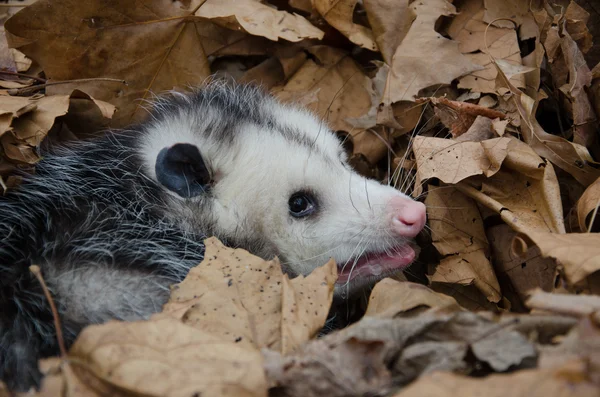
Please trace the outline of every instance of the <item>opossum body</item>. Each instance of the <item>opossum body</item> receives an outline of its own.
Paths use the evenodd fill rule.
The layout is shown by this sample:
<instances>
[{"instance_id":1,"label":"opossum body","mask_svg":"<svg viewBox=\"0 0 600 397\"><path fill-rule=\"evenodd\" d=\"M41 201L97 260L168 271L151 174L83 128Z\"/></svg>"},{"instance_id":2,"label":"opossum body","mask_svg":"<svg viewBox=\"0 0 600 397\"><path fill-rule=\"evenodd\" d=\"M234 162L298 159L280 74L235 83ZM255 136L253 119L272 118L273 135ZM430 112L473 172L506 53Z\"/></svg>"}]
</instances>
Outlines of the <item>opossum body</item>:
<instances>
[{"instance_id":1,"label":"opossum body","mask_svg":"<svg viewBox=\"0 0 600 397\"><path fill-rule=\"evenodd\" d=\"M38 284L27 268L32 264L39 265L57 303L67 344L72 342L83 326L112 319L131 320L142 319L159 310L168 297L168 286L182 280L190 269L203 259L203 238L214 235L230 246L241 247L268 260L277 254L289 275L307 274L333 256L339 267L338 292L351 293L409 265L416 255L410 241L425 225L425 207L392 188L361 177L351 169L338 139L324 124L304 110L281 104L255 87L212 84L191 94L174 94L157 102L148 122L129 130L111 133L102 139L71 144L45 156L38 166L36 176L27 177L21 187L0 199L0 376L11 389L24 390L39 384L38 358L58 353L50 309Z\"/></svg>"}]
</instances>

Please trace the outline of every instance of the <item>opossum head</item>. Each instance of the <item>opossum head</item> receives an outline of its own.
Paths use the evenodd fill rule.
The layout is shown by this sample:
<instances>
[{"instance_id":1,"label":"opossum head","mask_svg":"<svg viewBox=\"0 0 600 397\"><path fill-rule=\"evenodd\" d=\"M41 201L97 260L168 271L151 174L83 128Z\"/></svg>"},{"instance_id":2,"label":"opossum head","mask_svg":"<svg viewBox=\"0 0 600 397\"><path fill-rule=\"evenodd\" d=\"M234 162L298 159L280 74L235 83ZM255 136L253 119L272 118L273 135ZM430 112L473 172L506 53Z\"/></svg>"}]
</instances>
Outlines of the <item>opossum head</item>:
<instances>
[{"instance_id":1,"label":"opossum head","mask_svg":"<svg viewBox=\"0 0 600 397\"><path fill-rule=\"evenodd\" d=\"M164 211L177 222L196 232L217 236L232 246L242 247L268 260L278 255L288 273L305 275L334 257L338 267L338 290L344 292L357 290L391 274L405 269L415 258L415 246L410 242L424 227L426 219L425 206L393 188L362 177L350 167L340 141L323 123L307 111L279 103L259 90L245 86L230 87L220 84L213 84L190 95L174 94L156 105L153 119L146 128L141 148L147 173L163 187L168 207Z\"/></svg>"}]
</instances>

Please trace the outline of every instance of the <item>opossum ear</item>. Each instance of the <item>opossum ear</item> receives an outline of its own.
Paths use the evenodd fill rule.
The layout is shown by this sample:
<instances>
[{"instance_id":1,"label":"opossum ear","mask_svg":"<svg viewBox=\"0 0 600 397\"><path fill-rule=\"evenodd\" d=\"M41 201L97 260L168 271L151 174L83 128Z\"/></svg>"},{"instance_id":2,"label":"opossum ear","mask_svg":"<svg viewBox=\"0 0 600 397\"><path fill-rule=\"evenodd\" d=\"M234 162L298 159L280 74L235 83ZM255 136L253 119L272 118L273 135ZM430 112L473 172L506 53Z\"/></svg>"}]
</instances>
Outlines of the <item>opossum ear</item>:
<instances>
[{"instance_id":1,"label":"opossum ear","mask_svg":"<svg viewBox=\"0 0 600 397\"><path fill-rule=\"evenodd\" d=\"M170 190L185 198L195 197L205 192L207 189L211 179L209 171L206 166L198 149L195 145L185 143L181 143L162 149L159 153L156 159L155 171L158 182Z\"/></svg>"}]
</instances>

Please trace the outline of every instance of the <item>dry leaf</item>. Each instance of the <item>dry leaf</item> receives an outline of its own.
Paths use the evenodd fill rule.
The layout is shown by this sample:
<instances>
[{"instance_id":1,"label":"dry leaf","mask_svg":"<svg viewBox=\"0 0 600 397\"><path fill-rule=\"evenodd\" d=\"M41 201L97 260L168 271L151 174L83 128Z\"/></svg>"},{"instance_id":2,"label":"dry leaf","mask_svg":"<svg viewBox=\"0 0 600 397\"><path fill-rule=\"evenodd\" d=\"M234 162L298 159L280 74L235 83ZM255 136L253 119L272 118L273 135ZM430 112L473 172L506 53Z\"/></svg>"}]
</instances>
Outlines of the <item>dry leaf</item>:
<instances>
[{"instance_id":1,"label":"dry leaf","mask_svg":"<svg viewBox=\"0 0 600 397\"><path fill-rule=\"evenodd\" d=\"M465 358L466 352L473 347L480 354L475 356L475 361L494 366L500 363L511 363L516 366L536 356L532 344L520 334L473 313L461 312L446 314L427 312L413 318L387 318L365 317L355 324L343 330L309 342L298 351L285 357L267 352L265 356L265 365L269 379L275 382L277 389L285 395L312 396L339 396L370 395L390 387L390 374L395 384L405 384L422 374L442 370L457 370L468 371L475 364ZM500 341L504 349L494 353L486 351L485 345Z\"/></svg>"},{"instance_id":2,"label":"dry leaf","mask_svg":"<svg viewBox=\"0 0 600 397\"><path fill-rule=\"evenodd\" d=\"M401 282L388 278L377 283L370 295L368 306L364 316L387 318L391 318L419 313L418 309L423 308L457 308L458 304L454 299L446 295L440 294L420 284L409 282Z\"/></svg>"},{"instance_id":3,"label":"dry leaf","mask_svg":"<svg viewBox=\"0 0 600 397\"><path fill-rule=\"evenodd\" d=\"M265 37L276 42L280 38L293 42L312 38L319 39L323 38L324 32L314 26L302 16L278 10L254 0L206 0L194 15L209 19L222 26L233 30L244 29L248 34Z\"/></svg>"},{"instance_id":4,"label":"dry leaf","mask_svg":"<svg viewBox=\"0 0 600 397\"><path fill-rule=\"evenodd\" d=\"M374 38L385 62L391 66L394 53L406 35L415 17L413 13L409 12L409 0L363 0L364 7L367 13L368 19L373 31Z\"/></svg>"},{"instance_id":5,"label":"dry leaf","mask_svg":"<svg viewBox=\"0 0 600 397\"><path fill-rule=\"evenodd\" d=\"M266 261L250 254L244 250L227 248L214 238L206 239L206 250L204 262L191 270L183 282L172 287L172 294L162 313L154 315L155 319L174 317L189 325L221 339L243 346L257 348L265 347L286 353L316 334L323 326L331 303L334 284L337 277L337 269L333 261L315 271L305 278L301 276L291 281L283 274L278 260Z\"/></svg>"},{"instance_id":6,"label":"dry leaf","mask_svg":"<svg viewBox=\"0 0 600 397\"><path fill-rule=\"evenodd\" d=\"M459 88L465 88L475 92L488 93L496 93L496 88L495 80L497 72L488 55L491 54L496 60L504 60L507 64L522 67L520 51L517 35L512 24L507 28L491 26L484 20L486 11L483 6L483 0L469 0L461 5L460 14L449 24L448 31L450 37L460 43L459 50L474 63L481 65L483 69L475 71L459 79ZM525 87L525 77L521 74L517 74L511 77L511 82L518 87Z\"/></svg>"},{"instance_id":7,"label":"dry leaf","mask_svg":"<svg viewBox=\"0 0 600 397\"><path fill-rule=\"evenodd\" d=\"M393 57L384 99L388 104L400 101L412 101L421 89L438 84L448 84L454 79L476 70L480 70L481 66L473 63L459 51L457 42L445 38L434 30L434 25L442 15L448 16L456 13L454 6L445 0L423 0L423 1L411 3L410 10L417 16L407 34L397 49Z\"/></svg>"},{"instance_id":8,"label":"dry leaf","mask_svg":"<svg viewBox=\"0 0 600 397\"><path fill-rule=\"evenodd\" d=\"M596 312L600 312L600 296L560 294L555 294L542 291L538 289L531 293L530 298L526 301L527 306L533 309L548 311L556 313L579 317L586 317Z\"/></svg>"},{"instance_id":9,"label":"dry leaf","mask_svg":"<svg viewBox=\"0 0 600 397\"><path fill-rule=\"evenodd\" d=\"M545 162L527 145L517 139L507 138L511 140L508 146L508 153L502 164L503 168L490 178L484 179L480 177L473 178L455 186L461 191L485 206L500 214L503 220L515 230L527 234L531 231L545 231L559 233L565 233L562 209L562 205L557 177L551 164Z\"/></svg>"},{"instance_id":10,"label":"dry leaf","mask_svg":"<svg viewBox=\"0 0 600 397\"><path fill-rule=\"evenodd\" d=\"M530 291L538 287L545 291L551 291L554 287L556 265L556 261L551 258L543 258L539 250L536 246L527 247L527 251L518 255L512 249L513 240L518 235L507 224L502 224L486 229L488 240L492 249L492 258L495 271L501 281L503 276L506 277L520 298L520 303L525 301Z\"/></svg>"},{"instance_id":11,"label":"dry leaf","mask_svg":"<svg viewBox=\"0 0 600 397\"><path fill-rule=\"evenodd\" d=\"M486 117L481 116L477 116L477 117L471 126L466 132L455 139L458 142L470 141L474 142L478 142L497 137L493 128L492 120Z\"/></svg>"},{"instance_id":12,"label":"dry leaf","mask_svg":"<svg viewBox=\"0 0 600 397\"><path fill-rule=\"evenodd\" d=\"M372 107L371 98L372 83L369 78L365 76L357 64L344 52L331 47L317 46L308 50L317 60L309 59L288 82L282 89L274 91L278 98L285 101L298 103L307 107L312 110L335 130L353 132L355 128L346 120L355 119L367 114Z\"/></svg>"},{"instance_id":13,"label":"dry leaf","mask_svg":"<svg viewBox=\"0 0 600 397\"><path fill-rule=\"evenodd\" d=\"M416 157L418 182L431 178L437 178L446 183L454 184L474 175L485 175L489 177L499 171L502 163L508 154L509 145L511 142L511 138L497 138L479 142L457 142L453 140L438 138L429 138L419 136L414 139L413 148Z\"/></svg>"},{"instance_id":14,"label":"dry leaf","mask_svg":"<svg viewBox=\"0 0 600 397\"><path fill-rule=\"evenodd\" d=\"M529 15L530 3L519 0L506 0L498 3L496 0L484 0L485 12L483 20L487 23L490 23L495 26L504 27L514 27L513 22L520 26L523 21L523 19Z\"/></svg>"},{"instance_id":15,"label":"dry leaf","mask_svg":"<svg viewBox=\"0 0 600 397\"><path fill-rule=\"evenodd\" d=\"M13 120L22 115L35 109L36 107L36 103L28 98L24 97L0 96L0 137L9 130Z\"/></svg>"},{"instance_id":16,"label":"dry leaf","mask_svg":"<svg viewBox=\"0 0 600 397\"><path fill-rule=\"evenodd\" d=\"M577 202L577 213L580 229L583 231L593 230L597 232L600 230L595 230L590 223L592 219L592 213L595 212L600 205L600 177L586 189ZM594 225L600 221L600 216L596 214L596 220L594 220Z\"/></svg>"},{"instance_id":17,"label":"dry leaf","mask_svg":"<svg viewBox=\"0 0 600 397\"><path fill-rule=\"evenodd\" d=\"M568 69L568 80L560 89L566 96L571 103L573 123L573 142L588 147L597 142L596 122L597 118L593 107L587 92L592 82L592 73L588 67L585 59L578 46L568 33L563 32L563 36L560 40L560 44L565 63Z\"/></svg>"},{"instance_id":18,"label":"dry leaf","mask_svg":"<svg viewBox=\"0 0 600 397\"><path fill-rule=\"evenodd\" d=\"M206 333L170 318L160 320L125 323L113 321L102 325L89 326L84 329L70 350L69 357L74 360L81 360L99 378L126 391L147 396L189 396L193 395L228 396L267 396L267 386L262 367L262 357L259 351L245 348Z\"/></svg>"},{"instance_id":19,"label":"dry leaf","mask_svg":"<svg viewBox=\"0 0 600 397\"><path fill-rule=\"evenodd\" d=\"M168 0L155 0L141 3L131 0L119 1L40 0L8 20L5 25L11 46L16 47L41 65L47 77L52 80L68 80L86 78L110 78L126 80L127 85L117 82L89 82L77 86L95 98L112 103L118 108L113 125L122 126L143 117L145 113L140 107L140 99L149 99L151 94L202 83L210 72L203 45L206 39L199 25L212 23L190 19L191 11L181 7L179 3ZM72 86L52 86L54 93L66 93L72 91Z\"/></svg>"},{"instance_id":20,"label":"dry leaf","mask_svg":"<svg viewBox=\"0 0 600 397\"><path fill-rule=\"evenodd\" d=\"M545 132L538 122L534 115L535 105L535 101L523 93L511 83L509 81L499 66L494 63L498 71L498 80L501 80L503 85L510 90L513 95L512 99L516 106L522 120L522 129L524 141L531 146L536 153L542 157L546 158L554 164L573 175L579 182L586 186L592 183L596 178L600 176L600 170L592 168L589 164L589 153L582 157L580 153L585 152L585 148L578 148L573 144L561 137Z\"/></svg>"},{"instance_id":21,"label":"dry leaf","mask_svg":"<svg viewBox=\"0 0 600 397\"><path fill-rule=\"evenodd\" d=\"M373 36L373 32L368 28L353 22L353 12L358 0L312 0L312 4L318 12L330 25L334 27L355 44L366 49L377 52L378 48Z\"/></svg>"},{"instance_id":22,"label":"dry leaf","mask_svg":"<svg viewBox=\"0 0 600 397\"><path fill-rule=\"evenodd\" d=\"M475 104L464 102L453 101L443 97L441 98L427 98L435 107L436 114L445 126L449 128L454 138L463 135L472 125L478 116L483 116L492 119L503 119L507 116L504 113ZM423 101L421 99L416 102Z\"/></svg>"},{"instance_id":23,"label":"dry leaf","mask_svg":"<svg viewBox=\"0 0 600 397\"><path fill-rule=\"evenodd\" d=\"M565 275L568 281L572 284L576 284L600 269L600 233L578 233L562 234L538 232L531 232L527 235L539 248L543 256L555 258L563 266Z\"/></svg>"},{"instance_id":24,"label":"dry leaf","mask_svg":"<svg viewBox=\"0 0 600 397\"><path fill-rule=\"evenodd\" d=\"M500 287L489 259L489 245L485 235L482 218L475 202L450 186L438 189L430 190L425 202L431 229L432 243L443 257L430 278L431 283L447 283L465 285L474 284L490 302L499 302L501 298Z\"/></svg>"},{"instance_id":25,"label":"dry leaf","mask_svg":"<svg viewBox=\"0 0 600 397\"><path fill-rule=\"evenodd\" d=\"M574 1L571 0L565 11L564 16L566 20L566 29L571 37L575 40L583 53L587 53L591 48L593 44L593 37L587 26L590 16L588 12Z\"/></svg>"},{"instance_id":26,"label":"dry leaf","mask_svg":"<svg viewBox=\"0 0 600 397\"><path fill-rule=\"evenodd\" d=\"M564 363L561 367L542 370L525 370L506 375L502 374L492 375L485 378L472 378L456 374L439 372L422 377L392 397L453 397L458 395L467 396L504 397L508 395L512 397L598 397L597 387L588 381L586 364L581 361Z\"/></svg>"}]
</instances>

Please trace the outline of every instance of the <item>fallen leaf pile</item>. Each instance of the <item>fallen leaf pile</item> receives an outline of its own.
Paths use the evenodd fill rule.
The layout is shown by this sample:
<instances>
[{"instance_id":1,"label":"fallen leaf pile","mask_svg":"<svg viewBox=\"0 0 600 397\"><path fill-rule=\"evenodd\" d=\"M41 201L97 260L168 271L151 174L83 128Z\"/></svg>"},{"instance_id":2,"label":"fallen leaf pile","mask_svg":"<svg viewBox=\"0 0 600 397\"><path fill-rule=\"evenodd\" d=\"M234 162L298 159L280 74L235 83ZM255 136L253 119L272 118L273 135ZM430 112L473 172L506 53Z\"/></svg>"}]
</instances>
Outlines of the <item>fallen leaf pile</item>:
<instances>
[{"instance_id":1,"label":"fallen leaf pile","mask_svg":"<svg viewBox=\"0 0 600 397\"><path fill-rule=\"evenodd\" d=\"M61 141L87 138L106 128L120 128L144 119L148 100L166 90L184 90L213 76L262 86L283 101L304 105L323 118L344 142L352 165L362 174L389 183L427 204L429 229L421 239L420 270L407 271L409 281L382 280L371 290L363 317L345 328L327 332L337 266L331 261L304 278L288 279L276 259L267 262L209 239L205 259L181 284L173 286L170 301L150 320L131 323L111 322L86 328L65 356L40 361L45 375L41 390L23 395L110 396L451 396L599 396L600 388L600 65L589 65L594 38L588 28L594 19L579 2L564 0L418 0L148 0L32 0L11 2L0 10L0 191L16 188L23 172L33 172L44 148Z\"/></svg>"}]
</instances>

